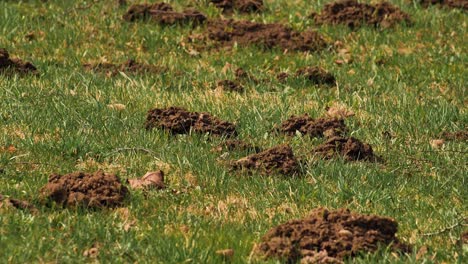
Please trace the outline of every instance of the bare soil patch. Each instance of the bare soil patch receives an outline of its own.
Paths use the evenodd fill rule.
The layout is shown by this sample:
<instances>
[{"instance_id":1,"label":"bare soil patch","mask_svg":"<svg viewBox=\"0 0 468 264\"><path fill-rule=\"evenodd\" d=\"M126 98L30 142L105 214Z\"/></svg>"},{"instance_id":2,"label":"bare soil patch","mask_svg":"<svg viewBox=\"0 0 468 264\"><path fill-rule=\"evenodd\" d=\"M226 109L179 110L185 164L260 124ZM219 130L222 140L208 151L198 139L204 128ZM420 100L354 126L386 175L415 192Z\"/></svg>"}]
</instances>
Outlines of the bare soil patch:
<instances>
[{"instance_id":1,"label":"bare soil patch","mask_svg":"<svg viewBox=\"0 0 468 264\"><path fill-rule=\"evenodd\" d=\"M276 129L281 132L289 135L293 135L297 132L312 137L322 137L326 135L341 135L346 133L347 128L343 119L335 118L322 118L314 119L306 114L301 116L292 116L284 122Z\"/></svg>"},{"instance_id":2,"label":"bare soil patch","mask_svg":"<svg viewBox=\"0 0 468 264\"><path fill-rule=\"evenodd\" d=\"M214 4L217 8L222 8L224 13L231 13L235 10L239 12L240 13L250 13L259 12L263 11L264 7L264 5L263 0L210 0L210 2Z\"/></svg>"},{"instance_id":3,"label":"bare soil patch","mask_svg":"<svg viewBox=\"0 0 468 264\"><path fill-rule=\"evenodd\" d=\"M126 13L123 15L123 19L127 21L132 22L139 20L147 20L163 25L186 24L191 23L194 25L198 25L204 23L207 19L205 15L196 10L190 8L186 9L182 12L175 12L171 5L166 3L160 2L162 3L148 4L137 4L130 6Z\"/></svg>"},{"instance_id":4,"label":"bare soil patch","mask_svg":"<svg viewBox=\"0 0 468 264\"><path fill-rule=\"evenodd\" d=\"M374 215L364 215L351 212L347 209L330 210L322 208L317 208L312 211L309 216L302 219L292 220L278 226L268 231L264 236L261 243L255 247L255 253L265 258L275 258L283 260L287 263L295 263L300 260L303 263L342 263L343 259L355 257L361 254L375 251L380 247L390 246L392 250L400 252L410 252L411 247L399 241L396 235L398 228L397 222L391 218Z\"/></svg>"},{"instance_id":5,"label":"bare soil patch","mask_svg":"<svg viewBox=\"0 0 468 264\"><path fill-rule=\"evenodd\" d=\"M23 74L38 74L38 70L37 69L32 63L24 61L20 59L16 58L11 58L10 55L6 49L0 48L0 74L16 73Z\"/></svg>"},{"instance_id":6,"label":"bare soil patch","mask_svg":"<svg viewBox=\"0 0 468 264\"><path fill-rule=\"evenodd\" d=\"M410 16L395 6L387 2L381 2L374 4L360 3L355 0L344 0L326 4L320 14L313 13L311 15L317 24L344 24L351 28L356 28L364 25L364 24L378 27L387 28L392 27L401 22L411 23Z\"/></svg>"},{"instance_id":7,"label":"bare soil patch","mask_svg":"<svg viewBox=\"0 0 468 264\"><path fill-rule=\"evenodd\" d=\"M453 8L457 8L465 10L468 10L468 0L420 0L420 4L424 7L428 7L432 5L437 5L442 7Z\"/></svg>"},{"instance_id":8,"label":"bare soil patch","mask_svg":"<svg viewBox=\"0 0 468 264\"><path fill-rule=\"evenodd\" d=\"M147 130L155 128L163 129L175 134L186 134L192 131L198 133L208 133L215 135L233 136L237 135L236 126L232 123L225 121L213 116L208 113L190 112L178 107L171 107L164 109L153 109L148 111L145 126Z\"/></svg>"},{"instance_id":9,"label":"bare soil patch","mask_svg":"<svg viewBox=\"0 0 468 264\"><path fill-rule=\"evenodd\" d=\"M446 140L461 141L467 141L468 139L468 130L459 130L461 131L451 132L446 132L442 133L441 137Z\"/></svg>"},{"instance_id":10,"label":"bare soil patch","mask_svg":"<svg viewBox=\"0 0 468 264\"><path fill-rule=\"evenodd\" d=\"M376 162L380 160L380 158L374 154L372 147L369 144L361 142L361 141L353 137L345 137L335 136L329 138L326 142L320 145L312 151L326 159L332 159L338 156L342 157L348 161L367 161Z\"/></svg>"},{"instance_id":11,"label":"bare soil patch","mask_svg":"<svg viewBox=\"0 0 468 264\"><path fill-rule=\"evenodd\" d=\"M90 174L82 172L76 172L64 175L52 174L49 178L48 182L41 190L41 196L48 201L53 201L63 206L69 207L82 206L94 208L109 207L114 207L121 206L129 193L127 188L123 185L118 177L112 174L107 174L102 171L97 171L96 173Z\"/></svg>"},{"instance_id":12,"label":"bare soil patch","mask_svg":"<svg viewBox=\"0 0 468 264\"><path fill-rule=\"evenodd\" d=\"M88 63L83 65L84 68L95 72L105 73L108 76L116 76L119 72L123 72L131 74L138 74L151 73L158 74L164 71L164 69L157 66L139 63L132 59L130 59L125 62L121 64L116 64L104 62L105 63L94 63L96 64Z\"/></svg>"}]
</instances>

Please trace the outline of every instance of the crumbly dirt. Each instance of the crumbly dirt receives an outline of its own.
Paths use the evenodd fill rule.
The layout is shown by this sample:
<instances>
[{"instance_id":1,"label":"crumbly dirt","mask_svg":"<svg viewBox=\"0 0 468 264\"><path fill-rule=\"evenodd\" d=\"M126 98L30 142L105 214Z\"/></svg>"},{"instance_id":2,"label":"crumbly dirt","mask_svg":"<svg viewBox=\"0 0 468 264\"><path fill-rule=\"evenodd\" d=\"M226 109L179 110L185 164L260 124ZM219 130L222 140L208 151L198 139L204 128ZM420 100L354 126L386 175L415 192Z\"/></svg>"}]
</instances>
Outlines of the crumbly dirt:
<instances>
[{"instance_id":1,"label":"crumbly dirt","mask_svg":"<svg viewBox=\"0 0 468 264\"><path fill-rule=\"evenodd\" d=\"M355 257L363 253L374 252L380 247L390 246L393 251L404 252L411 252L411 247L399 241L396 235L398 228L397 222L391 218L374 215L364 215L351 212L347 209L330 210L323 208L317 208L312 211L309 216L302 219L292 220L278 226L268 231L264 236L261 243L254 248L254 252L258 255L265 258L275 258L283 260L286 263L295 263L300 260L303 263L342 263L341 261L345 259Z\"/></svg>"},{"instance_id":2,"label":"crumbly dirt","mask_svg":"<svg viewBox=\"0 0 468 264\"><path fill-rule=\"evenodd\" d=\"M64 175L52 174L49 178L48 182L41 190L41 196L47 201L53 201L63 206L69 207L82 206L94 208L109 207L115 207L123 205L124 200L129 194L128 189L123 185L118 177L112 174L107 174L102 171L97 171L96 173L90 174L82 172L76 172Z\"/></svg>"},{"instance_id":3,"label":"crumbly dirt","mask_svg":"<svg viewBox=\"0 0 468 264\"><path fill-rule=\"evenodd\" d=\"M88 63L83 65L84 69L90 70L96 72L104 73L109 76L114 76L119 74L119 72L122 72L130 74L140 74L149 73L158 74L164 71L163 68L157 66L139 63L132 59L130 59L125 62L121 64L116 64L104 62L105 63Z\"/></svg>"},{"instance_id":4,"label":"crumbly dirt","mask_svg":"<svg viewBox=\"0 0 468 264\"><path fill-rule=\"evenodd\" d=\"M320 14L313 13L311 15L317 24L344 24L351 28L356 28L364 25L365 24L377 27L387 28L392 27L399 23L404 22L410 24L411 20L409 15L388 2L381 2L374 4L360 3L355 0L344 0L326 4Z\"/></svg>"},{"instance_id":5,"label":"crumbly dirt","mask_svg":"<svg viewBox=\"0 0 468 264\"><path fill-rule=\"evenodd\" d=\"M282 24L264 24L247 21L238 21L232 20L215 20L208 22L207 31L207 38L216 42L225 47L232 47L236 42L239 46L248 45L257 45L266 49L279 48L284 50L307 51L316 51L321 50L327 47L326 41L317 32L311 31L298 32Z\"/></svg>"},{"instance_id":6,"label":"crumbly dirt","mask_svg":"<svg viewBox=\"0 0 468 264\"><path fill-rule=\"evenodd\" d=\"M313 83L318 84L335 85L336 83L335 77L330 73L323 69L319 67L313 66L315 67L305 67L297 70L296 75L296 77L304 78L309 81Z\"/></svg>"},{"instance_id":7,"label":"crumbly dirt","mask_svg":"<svg viewBox=\"0 0 468 264\"><path fill-rule=\"evenodd\" d=\"M37 69L32 63L24 61L20 59L16 58L11 58L10 55L6 49L0 48L0 74L16 73L23 74L38 74L38 70Z\"/></svg>"},{"instance_id":8,"label":"crumbly dirt","mask_svg":"<svg viewBox=\"0 0 468 264\"><path fill-rule=\"evenodd\" d=\"M468 139L468 130L460 130L462 131L450 132L443 132L441 136L442 138L446 140L461 141L467 141Z\"/></svg>"},{"instance_id":9,"label":"crumbly dirt","mask_svg":"<svg viewBox=\"0 0 468 264\"><path fill-rule=\"evenodd\" d=\"M438 5L442 7L455 8L459 8L464 10L468 10L468 0L419 0L420 4L424 7L428 7L432 5Z\"/></svg>"},{"instance_id":10,"label":"crumbly dirt","mask_svg":"<svg viewBox=\"0 0 468 264\"><path fill-rule=\"evenodd\" d=\"M280 145L259 153L250 155L233 162L231 165L233 169L242 170L254 170L259 172L265 175L269 175L277 173L284 175L293 175L298 174L299 170L299 163L294 155L291 147L287 145Z\"/></svg>"},{"instance_id":11,"label":"crumbly dirt","mask_svg":"<svg viewBox=\"0 0 468 264\"><path fill-rule=\"evenodd\" d=\"M184 24L191 23L194 25L198 25L204 23L207 19L205 15L196 10L192 9L186 9L182 12L175 12L171 5L166 3L160 2L162 3L148 4L137 4L130 6L126 13L123 15L123 19L127 21L132 22L139 20L148 20L152 21L161 25L165 25Z\"/></svg>"},{"instance_id":12,"label":"crumbly dirt","mask_svg":"<svg viewBox=\"0 0 468 264\"><path fill-rule=\"evenodd\" d=\"M259 12L263 11L264 7L263 0L210 0L210 2L214 4L217 8L222 8L224 13L231 13L235 10L239 12L240 13L250 13Z\"/></svg>"},{"instance_id":13,"label":"crumbly dirt","mask_svg":"<svg viewBox=\"0 0 468 264\"><path fill-rule=\"evenodd\" d=\"M244 91L244 87L238 81L226 80L222 80L217 82L217 88L219 88L225 91L238 92L242 92Z\"/></svg>"},{"instance_id":14,"label":"crumbly dirt","mask_svg":"<svg viewBox=\"0 0 468 264\"><path fill-rule=\"evenodd\" d=\"M294 135L297 131L302 134L307 135L311 137L323 137L329 135L341 135L346 134L347 128L343 119L335 118L322 118L314 119L306 114L301 116L292 116L288 119L283 122L277 129L281 132L290 135Z\"/></svg>"},{"instance_id":15,"label":"crumbly dirt","mask_svg":"<svg viewBox=\"0 0 468 264\"><path fill-rule=\"evenodd\" d=\"M241 140L229 139L224 141L220 144L211 150L214 152L233 151L251 151L257 153L261 151L261 148L248 143Z\"/></svg>"},{"instance_id":16,"label":"crumbly dirt","mask_svg":"<svg viewBox=\"0 0 468 264\"><path fill-rule=\"evenodd\" d=\"M191 112L185 110L185 109L177 107L170 107L165 109L153 109L148 111L145 126L147 130L157 128L167 130L174 134L186 134L192 131L198 133L209 133L213 135L233 136L237 135L236 126L232 123L224 121L207 113Z\"/></svg>"},{"instance_id":17,"label":"crumbly dirt","mask_svg":"<svg viewBox=\"0 0 468 264\"><path fill-rule=\"evenodd\" d=\"M30 203L30 202L12 198L7 198L0 194L0 208L4 207L3 206L16 208L17 209L23 210L27 210L32 213L37 213L38 211L36 207Z\"/></svg>"},{"instance_id":18,"label":"crumbly dirt","mask_svg":"<svg viewBox=\"0 0 468 264\"><path fill-rule=\"evenodd\" d=\"M342 156L345 160L350 161L370 161L375 162L380 160L380 158L374 154L372 147L369 144L361 142L361 141L353 137L346 138L346 137L335 136L329 138L326 142L320 145L312 151L326 159L332 159L338 156Z\"/></svg>"}]
</instances>

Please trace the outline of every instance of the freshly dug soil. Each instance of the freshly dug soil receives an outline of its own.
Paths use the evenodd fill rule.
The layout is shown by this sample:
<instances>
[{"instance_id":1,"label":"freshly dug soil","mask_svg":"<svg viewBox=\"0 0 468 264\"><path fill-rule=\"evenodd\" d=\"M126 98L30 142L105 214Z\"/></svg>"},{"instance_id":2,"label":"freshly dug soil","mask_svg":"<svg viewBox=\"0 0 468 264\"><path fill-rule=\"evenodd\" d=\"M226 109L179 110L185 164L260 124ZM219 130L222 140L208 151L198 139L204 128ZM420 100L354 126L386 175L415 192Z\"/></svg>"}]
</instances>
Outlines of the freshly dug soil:
<instances>
[{"instance_id":1,"label":"freshly dug soil","mask_svg":"<svg viewBox=\"0 0 468 264\"><path fill-rule=\"evenodd\" d=\"M265 175L270 175L276 173L287 175L293 175L299 173L299 164L297 160L294 155L291 147L287 145L280 145L259 153L250 155L246 157L240 159L232 163L231 165L234 169L243 170L255 170Z\"/></svg>"},{"instance_id":2,"label":"freshly dug soil","mask_svg":"<svg viewBox=\"0 0 468 264\"><path fill-rule=\"evenodd\" d=\"M121 206L124 200L129 193L127 188L123 185L118 177L112 174L107 174L101 171L98 171L92 174L80 172L76 172L64 175L52 174L49 178L48 182L41 190L41 195L47 200L56 202L58 204L69 207L82 206L94 208L107 207L112 207Z\"/></svg>"},{"instance_id":3,"label":"freshly dug soil","mask_svg":"<svg viewBox=\"0 0 468 264\"><path fill-rule=\"evenodd\" d=\"M212 116L208 113L189 112L182 108L176 107L171 107L164 109L153 109L148 111L145 126L147 130L157 128L167 130L174 134L186 134L192 131L198 133L208 133L215 135L233 136L237 135L236 128L234 124L219 119L219 118Z\"/></svg>"},{"instance_id":4,"label":"freshly dug soil","mask_svg":"<svg viewBox=\"0 0 468 264\"><path fill-rule=\"evenodd\" d=\"M316 51L324 49L327 45L326 41L316 32L311 31L297 32L282 24L264 24L247 21L238 21L232 20L223 20L209 21L207 29L207 37L212 40L219 42L222 46L232 47L236 42L240 45L257 45L266 49L277 48L300 51Z\"/></svg>"},{"instance_id":5,"label":"freshly dug soil","mask_svg":"<svg viewBox=\"0 0 468 264\"><path fill-rule=\"evenodd\" d=\"M26 62L17 58L10 58L10 56L7 50L0 48L0 74L9 73L15 73L24 74L28 73L33 74L38 74L37 68L31 63L30 62Z\"/></svg>"},{"instance_id":6,"label":"freshly dug soil","mask_svg":"<svg viewBox=\"0 0 468 264\"><path fill-rule=\"evenodd\" d=\"M218 81L217 86L218 87L226 91L237 92L243 92L244 88L238 81L226 80L221 80L223 81Z\"/></svg>"},{"instance_id":7,"label":"freshly dug soil","mask_svg":"<svg viewBox=\"0 0 468 264\"><path fill-rule=\"evenodd\" d=\"M424 7L427 7L433 5L438 5L443 7L454 8L459 8L464 10L468 10L468 0L420 0L420 4Z\"/></svg>"},{"instance_id":8,"label":"freshly dug soil","mask_svg":"<svg viewBox=\"0 0 468 264\"><path fill-rule=\"evenodd\" d=\"M320 84L335 85L336 83L335 77L331 74L323 69L319 67L308 67L302 68L297 70L296 75L296 77L301 77L306 79L311 82L316 84Z\"/></svg>"},{"instance_id":9,"label":"freshly dug soil","mask_svg":"<svg viewBox=\"0 0 468 264\"><path fill-rule=\"evenodd\" d=\"M255 247L255 253L265 258L277 258L282 260L286 263L295 263L300 260L303 263L339 263L346 258L351 258L363 253L374 252L380 247L385 247L391 245L392 250L402 252L410 252L411 247L399 241L396 235L398 228L397 222L391 218L374 215L364 215L351 212L347 209L330 210L322 208L317 208L312 211L309 216L302 219L292 220L278 226L268 231L262 239L261 243Z\"/></svg>"},{"instance_id":10,"label":"freshly dug soil","mask_svg":"<svg viewBox=\"0 0 468 264\"><path fill-rule=\"evenodd\" d=\"M452 132L446 132L442 133L442 138L444 138L446 140L463 141L467 141L468 139L468 130L460 130L462 131Z\"/></svg>"},{"instance_id":11,"label":"freshly dug soil","mask_svg":"<svg viewBox=\"0 0 468 264\"><path fill-rule=\"evenodd\" d=\"M373 5L365 3L360 3L355 0L343 0L324 5L324 8L320 14L311 14L317 24L344 24L351 28L356 28L362 26L365 24L377 27L388 28L402 22L411 23L410 16L406 13L402 11L397 7L387 2L381 2Z\"/></svg>"},{"instance_id":12,"label":"freshly dug soil","mask_svg":"<svg viewBox=\"0 0 468 264\"><path fill-rule=\"evenodd\" d=\"M318 154L322 156L326 159L331 159L337 156L342 156L345 160L350 161L358 161L362 160L367 161L377 161L380 159L374 153L372 147L368 144L362 142L355 138L351 137L348 138L344 137L336 136L330 138L324 143L315 148L313 152Z\"/></svg>"},{"instance_id":13,"label":"freshly dug soil","mask_svg":"<svg viewBox=\"0 0 468 264\"><path fill-rule=\"evenodd\" d=\"M157 74L163 72L162 68L157 66L139 63L132 59L130 59L125 62L121 64L105 63L90 64L90 63L82 65L85 69L94 71L104 73L110 76L116 76L119 72L123 72L133 74L153 73Z\"/></svg>"},{"instance_id":14,"label":"freshly dug soil","mask_svg":"<svg viewBox=\"0 0 468 264\"><path fill-rule=\"evenodd\" d=\"M336 135L345 134L347 130L345 123L343 119L333 118L323 118L313 119L306 114L301 116L292 116L288 119L284 121L278 129L281 132L290 135L294 135L298 130L301 134L308 135L311 137L322 137L326 135Z\"/></svg>"},{"instance_id":15,"label":"freshly dug soil","mask_svg":"<svg viewBox=\"0 0 468 264\"><path fill-rule=\"evenodd\" d=\"M209 0L218 8L224 9L223 10L223 12L227 13L231 13L235 10L236 10L241 13L247 13L260 12L264 9L263 0Z\"/></svg>"},{"instance_id":16,"label":"freshly dug soil","mask_svg":"<svg viewBox=\"0 0 468 264\"><path fill-rule=\"evenodd\" d=\"M250 144L245 142L241 140L237 140L229 139L220 144L214 148L213 149L214 152L231 151L237 151L235 150L244 151L252 151L256 153L260 152L261 148Z\"/></svg>"},{"instance_id":17,"label":"freshly dug soil","mask_svg":"<svg viewBox=\"0 0 468 264\"><path fill-rule=\"evenodd\" d=\"M132 22L139 20L150 20L157 23L161 25L167 25L182 24L193 23L193 25L203 24L206 20L206 16L198 11L193 9L187 9L182 12L175 12L172 6L166 3L156 3L154 4L136 4L131 6L123 16L123 19L127 21Z\"/></svg>"}]
</instances>

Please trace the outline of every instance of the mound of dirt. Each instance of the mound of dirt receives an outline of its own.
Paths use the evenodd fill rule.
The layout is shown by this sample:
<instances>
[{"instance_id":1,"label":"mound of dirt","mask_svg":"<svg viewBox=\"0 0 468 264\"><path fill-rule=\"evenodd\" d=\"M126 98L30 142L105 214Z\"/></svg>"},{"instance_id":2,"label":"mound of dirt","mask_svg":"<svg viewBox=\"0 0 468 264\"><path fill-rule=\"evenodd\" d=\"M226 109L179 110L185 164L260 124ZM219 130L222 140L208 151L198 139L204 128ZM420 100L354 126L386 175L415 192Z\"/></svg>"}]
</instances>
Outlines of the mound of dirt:
<instances>
[{"instance_id":1,"label":"mound of dirt","mask_svg":"<svg viewBox=\"0 0 468 264\"><path fill-rule=\"evenodd\" d=\"M205 15L196 10L192 9L187 9L182 12L175 12L171 5L161 2L163 3L147 4L137 4L130 6L126 13L123 15L123 19L127 21L132 22L139 20L149 20L157 23L161 25L167 25L182 24L191 23L194 25L198 25L204 23L207 19Z\"/></svg>"},{"instance_id":2,"label":"mound of dirt","mask_svg":"<svg viewBox=\"0 0 468 264\"><path fill-rule=\"evenodd\" d=\"M72 207L77 206L82 206L95 208L106 207L112 207L121 206L124 200L129 193L127 188L123 185L118 177L112 174L107 174L101 171L98 171L92 174L89 174L81 172L76 172L64 175L54 174L50 176L47 184L40 191L42 197L49 201L53 201L60 205Z\"/></svg>"},{"instance_id":3,"label":"mound of dirt","mask_svg":"<svg viewBox=\"0 0 468 264\"><path fill-rule=\"evenodd\" d=\"M219 8L223 9L223 12L227 13L231 13L235 10L236 10L241 13L247 13L260 12L262 11L264 7L263 0L210 0L210 2L214 4L217 8Z\"/></svg>"},{"instance_id":4,"label":"mound of dirt","mask_svg":"<svg viewBox=\"0 0 468 264\"><path fill-rule=\"evenodd\" d=\"M452 132L445 132L440 136L446 140L463 141L467 141L468 139L468 130L460 130L462 131Z\"/></svg>"},{"instance_id":5,"label":"mound of dirt","mask_svg":"<svg viewBox=\"0 0 468 264\"><path fill-rule=\"evenodd\" d=\"M93 64L89 63L82 65L85 69L97 72L104 73L109 76L116 76L119 72L123 72L133 74L153 73L156 74L160 73L164 71L162 68L157 66L139 63L132 59L130 59L125 62L121 64L105 63L99 63Z\"/></svg>"},{"instance_id":6,"label":"mound of dirt","mask_svg":"<svg viewBox=\"0 0 468 264\"><path fill-rule=\"evenodd\" d=\"M389 28L401 22L411 23L410 16L406 13L402 11L397 7L387 2L381 2L373 5L365 3L360 3L355 0L344 0L326 4L320 14L311 14L311 15L317 24L344 24L351 28L356 28L362 26L364 24L371 25L376 27L379 26L383 28Z\"/></svg>"},{"instance_id":7,"label":"mound of dirt","mask_svg":"<svg viewBox=\"0 0 468 264\"><path fill-rule=\"evenodd\" d=\"M423 7L427 7L433 5L438 5L443 7L454 8L459 8L464 10L468 10L468 0L420 0L419 2Z\"/></svg>"},{"instance_id":8,"label":"mound of dirt","mask_svg":"<svg viewBox=\"0 0 468 264\"><path fill-rule=\"evenodd\" d=\"M322 156L326 159L332 159L338 155L343 157L346 161L360 161L360 160L376 162L380 159L374 153L372 147L368 144L364 143L353 137L347 138L345 137L335 136L330 138L324 143L315 148L313 152L318 154Z\"/></svg>"},{"instance_id":9,"label":"mound of dirt","mask_svg":"<svg viewBox=\"0 0 468 264\"><path fill-rule=\"evenodd\" d=\"M294 135L297 131L304 135L308 135L311 137L320 137L334 135L341 135L346 133L347 129L345 123L343 119L335 118L323 118L313 119L306 114L301 116L292 116L288 119L283 122L277 129L281 132L290 135Z\"/></svg>"},{"instance_id":10,"label":"mound of dirt","mask_svg":"<svg viewBox=\"0 0 468 264\"><path fill-rule=\"evenodd\" d=\"M232 123L221 120L216 117L212 116L208 113L190 112L178 107L170 107L165 109L153 109L148 111L145 126L147 130L157 128L167 130L174 134L186 134L192 131L198 133L208 133L215 135L233 136L237 135L236 126Z\"/></svg>"},{"instance_id":11,"label":"mound of dirt","mask_svg":"<svg viewBox=\"0 0 468 264\"><path fill-rule=\"evenodd\" d=\"M241 140L237 140L229 139L220 144L214 148L213 149L214 152L230 151L234 151L238 150L243 151L252 151L257 153L261 151L261 148L252 145Z\"/></svg>"},{"instance_id":12,"label":"mound of dirt","mask_svg":"<svg viewBox=\"0 0 468 264\"><path fill-rule=\"evenodd\" d=\"M312 211L309 216L302 219L292 220L278 226L268 231L262 239L261 243L254 248L255 253L265 258L277 258L285 261L285 263L295 263L300 260L303 263L341 263L346 258L355 257L363 253L372 252L376 251L379 247L391 246L391 250L402 252L410 252L411 247L399 241L396 235L398 228L397 222L391 218L372 215L364 215L351 212L347 209L330 210L322 208L317 208Z\"/></svg>"},{"instance_id":13,"label":"mound of dirt","mask_svg":"<svg viewBox=\"0 0 468 264\"><path fill-rule=\"evenodd\" d=\"M237 92L243 92L244 88L238 81L226 80L221 80L223 81L218 81L217 86L219 88L226 91Z\"/></svg>"},{"instance_id":14,"label":"mound of dirt","mask_svg":"<svg viewBox=\"0 0 468 264\"><path fill-rule=\"evenodd\" d=\"M294 155L291 147L287 145L280 145L275 147L256 154L249 155L234 162L231 165L233 169L244 170L255 170L265 175L271 175L269 174L279 173L285 175L293 175L299 173L299 164L297 160Z\"/></svg>"},{"instance_id":15,"label":"mound of dirt","mask_svg":"<svg viewBox=\"0 0 468 264\"><path fill-rule=\"evenodd\" d=\"M319 67L305 67L297 70L296 75L296 77L299 77L304 78L311 82L316 84L320 84L335 85L336 83L335 77L331 74L323 69Z\"/></svg>"},{"instance_id":16,"label":"mound of dirt","mask_svg":"<svg viewBox=\"0 0 468 264\"><path fill-rule=\"evenodd\" d=\"M0 74L8 73L12 73L27 74L25 73L34 74L38 74L37 68L31 63L30 62L26 62L17 58L10 58L10 56L7 50L0 48Z\"/></svg>"},{"instance_id":17,"label":"mound of dirt","mask_svg":"<svg viewBox=\"0 0 468 264\"><path fill-rule=\"evenodd\" d=\"M257 45L266 49L277 48L300 51L316 51L321 50L327 47L327 42L317 32L307 31L300 33L282 24L264 24L247 21L236 21L232 20L221 20L209 21L207 29L207 37L212 40L219 42L222 46L230 47L237 43L241 46L244 45Z\"/></svg>"}]
</instances>

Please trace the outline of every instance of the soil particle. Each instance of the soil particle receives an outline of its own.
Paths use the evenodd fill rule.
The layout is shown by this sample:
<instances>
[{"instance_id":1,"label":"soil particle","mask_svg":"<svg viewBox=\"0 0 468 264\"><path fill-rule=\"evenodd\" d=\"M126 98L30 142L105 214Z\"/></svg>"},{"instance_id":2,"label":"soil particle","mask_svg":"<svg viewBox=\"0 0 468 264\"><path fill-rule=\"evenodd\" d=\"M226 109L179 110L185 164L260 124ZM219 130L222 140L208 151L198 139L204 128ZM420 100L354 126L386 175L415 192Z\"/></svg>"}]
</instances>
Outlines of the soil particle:
<instances>
[{"instance_id":1,"label":"soil particle","mask_svg":"<svg viewBox=\"0 0 468 264\"><path fill-rule=\"evenodd\" d=\"M301 263L341 263L344 258L355 257L362 253L374 252L381 246L385 247L390 245L392 250L403 252L409 252L411 248L407 245L400 242L396 236L398 225L394 219L373 215L364 215L351 212L347 209L330 210L322 208L317 208L312 211L309 216L302 219L293 220L280 225L268 231L262 239L261 243L255 247L255 253L265 258L277 258L283 260L287 263L294 263L301 260Z\"/></svg>"},{"instance_id":2,"label":"soil particle","mask_svg":"<svg viewBox=\"0 0 468 264\"><path fill-rule=\"evenodd\" d=\"M244 170L242 169L250 170L254 170L258 171L262 174L266 175L270 175L275 173L279 173L285 175L293 175L299 173L299 163L294 155L291 147L287 145L280 145L259 153L250 155L246 157L240 159L232 163L231 166L235 169Z\"/></svg>"},{"instance_id":3,"label":"soil particle","mask_svg":"<svg viewBox=\"0 0 468 264\"><path fill-rule=\"evenodd\" d=\"M380 2L373 5L365 3L360 3L355 0L344 0L326 4L320 14L311 14L317 24L344 24L351 28L356 28L362 26L365 24L377 27L388 28L393 26L401 22L411 23L410 16L406 13L402 11L397 7L387 2Z\"/></svg>"},{"instance_id":4,"label":"soil particle","mask_svg":"<svg viewBox=\"0 0 468 264\"><path fill-rule=\"evenodd\" d=\"M224 13L231 13L235 10L241 13L247 13L260 12L262 11L264 7L263 0L209 0L218 8L222 8Z\"/></svg>"},{"instance_id":5,"label":"soil particle","mask_svg":"<svg viewBox=\"0 0 468 264\"><path fill-rule=\"evenodd\" d=\"M114 76L122 72L133 74L153 73L156 74L163 72L162 68L157 66L139 63L132 59L130 59L125 62L121 64L106 63L101 63L93 64L89 63L82 65L85 69L104 73L109 76Z\"/></svg>"},{"instance_id":6,"label":"soil particle","mask_svg":"<svg viewBox=\"0 0 468 264\"><path fill-rule=\"evenodd\" d=\"M281 132L290 135L294 135L297 131L304 135L308 135L312 137L322 137L328 134L338 135L339 134L345 134L347 130L345 123L343 119L335 118L323 118L313 119L306 114L301 116L292 116L288 119L284 121L278 129ZM332 132L328 130L334 130Z\"/></svg>"},{"instance_id":7,"label":"soil particle","mask_svg":"<svg viewBox=\"0 0 468 264\"><path fill-rule=\"evenodd\" d=\"M442 138L446 140L463 141L467 141L468 139L468 130L460 130L462 131L452 132L446 132L442 133Z\"/></svg>"},{"instance_id":8,"label":"soil particle","mask_svg":"<svg viewBox=\"0 0 468 264\"><path fill-rule=\"evenodd\" d=\"M450 8L459 8L464 10L468 10L468 0L420 0L420 4L424 7L428 7L432 5L437 5Z\"/></svg>"},{"instance_id":9,"label":"soil particle","mask_svg":"<svg viewBox=\"0 0 468 264\"><path fill-rule=\"evenodd\" d=\"M296 77L301 77L306 79L311 82L316 84L320 84L335 85L336 81L334 76L320 67L306 67L304 68L298 69L296 73Z\"/></svg>"},{"instance_id":10,"label":"soil particle","mask_svg":"<svg viewBox=\"0 0 468 264\"><path fill-rule=\"evenodd\" d=\"M320 145L312 151L322 156L326 159L333 159L338 155L343 157L346 161L362 161L360 160L376 162L380 160L380 158L374 154L372 147L369 144L361 142L361 141L353 137L346 138L346 137L335 136L329 138L326 142Z\"/></svg>"},{"instance_id":11,"label":"soil particle","mask_svg":"<svg viewBox=\"0 0 468 264\"><path fill-rule=\"evenodd\" d=\"M49 178L48 182L41 190L41 195L47 200L53 201L60 205L72 207L77 206L82 206L95 208L106 207L112 207L121 206L124 200L129 193L127 188L123 185L118 177L112 174L107 174L102 171L98 171L92 174L80 172L76 172L64 175L52 174Z\"/></svg>"},{"instance_id":12,"label":"soil particle","mask_svg":"<svg viewBox=\"0 0 468 264\"><path fill-rule=\"evenodd\" d=\"M311 31L297 32L290 28L282 24L264 24L247 21L236 21L232 20L221 20L209 21L207 29L207 37L212 40L219 42L222 46L230 47L237 43L240 45L257 45L266 49L279 48L286 50L307 51L316 51L321 50L327 47L327 42L317 32Z\"/></svg>"},{"instance_id":13,"label":"soil particle","mask_svg":"<svg viewBox=\"0 0 468 264\"><path fill-rule=\"evenodd\" d=\"M161 25L167 25L182 24L193 23L193 25L198 25L204 23L206 20L206 16L198 11L193 9L186 9L182 12L175 12L172 6L166 3L156 3L154 4L136 4L131 6L123 16L123 19L127 21L132 22L139 20L149 20L157 23Z\"/></svg>"},{"instance_id":14,"label":"soil particle","mask_svg":"<svg viewBox=\"0 0 468 264\"><path fill-rule=\"evenodd\" d=\"M0 48L0 74L9 73L15 73L24 74L28 73L33 74L38 74L37 68L31 63L30 62L26 62L17 58L10 58L8 51L2 48Z\"/></svg>"},{"instance_id":15,"label":"soil particle","mask_svg":"<svg viewBox=\"0 0 468 264\"><path fill-rule=\"evenodd\" d=\"M240 151L252 151L256 153L260 152L261 148L248 143L241 140L237 140L229 139L220 144L214 148L213 149L214 152L233 151L239 150Z\"/></svg>"},{"instance_id":16,"label":"soil particle","mask_svg":"<svg viewBox=\"0 0 468 264\"><path fill-rule=\"evenodd\" d=\"M219 118L212 116L208 113L190 112L178 107L170 107L165 109L153 109L148 111L145 126L147 130L157 128L167 130L174 134L186 134L192 131L198 133L209 133L213 135L235 136L237 134L235 124L220 120Z\"/></svg>"},{"instance_id":17,"label":"soil particle","mask_svg":"<svg viewBox=\"0 0 468 264\"><path fill-rule=\"evenodd\" d=\"M243 92L244 88L238 81L226 80L221 80L223 81L218 81L217 86L219 88L225 91L238 92Z\"/></svg>"}]
</instances>

